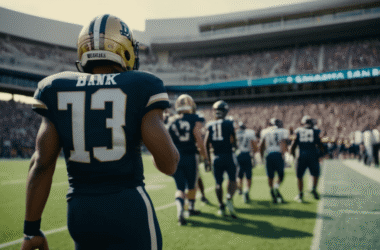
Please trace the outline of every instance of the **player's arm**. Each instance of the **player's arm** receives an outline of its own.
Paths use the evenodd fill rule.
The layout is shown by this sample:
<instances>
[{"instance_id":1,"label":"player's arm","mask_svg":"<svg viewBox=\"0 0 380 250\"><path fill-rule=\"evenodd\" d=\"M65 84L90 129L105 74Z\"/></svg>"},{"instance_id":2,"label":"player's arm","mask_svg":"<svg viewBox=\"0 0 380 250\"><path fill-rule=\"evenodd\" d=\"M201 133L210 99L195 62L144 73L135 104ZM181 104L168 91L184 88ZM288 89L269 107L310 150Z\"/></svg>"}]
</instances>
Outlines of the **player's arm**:
<instances>
[{"instance_id":1,"label":"player's arm","mask_svg":"<svg viewBox=\"0 0 380 250\"><path fill-rule=\"evenodd\" d=\"M251 140L251 146L253 153L256 153L258 150L258 145L257 140Z\"/></svg>"},{"instance_id":2,"label":"player's arm","mask_svg":"<svg viewBox=\"0 0 380 250\"><path fill-rule=\"evenodd\" d=\"M321 161L324 157L327 152L325 152L325 147L324 147L320 137L319 133L318 133L316 141L316 146L318 150L319 154L319 160Z\"/></svg>"},{"instance_id":3,"label":"player's arm","mask_svg":"<svg viewBox=\"0 0 380 250\"><path fill-rule=\"evenodd\" d=\"M233 128L232 133L230 137L230 141L232 145L232 146L236 151L237 147L237 142L235 130Z\"/></svg>"},{"instance_id":4,"label":"player's arm","mask_svg":"<svg viewBox=\"0 0 380 250\"><path fill-rule=\"evenodd\" d=\"M157 169L163 173L169 175L173 175L177 169L177 165L179 161L179 153L163 123L163 110L159 109L153 109L144 115L141 127L142 139L145 145L152 154L156 165Z\"/></svg>"},{"instance_id":5,"label":"player's arm","mask_svg":"<svg viewBox=\"0 0 380 250\"><path fill-rule=\"evenodd\" d=\"M206 172L210 171L211 170L210 159L209 155L204 144L202 134L203 127L203 123L201 122L196 122L195 125L193 132L193 133L197 147L198 147L200 155L202 156L204 160L205 168Z\"/></svg>"},{"instance_id":6,"label":"player's arm","mask_svg":"<svg viewBox=\"0 0 380 250\"><path fill-rule=\"evenodd\" d=\"M210 148L211 150L211 140L209 130L207 130L205 135L204 142L204 147L205 147L208 159L211 159Z\"/></svg>"},{"instance_id":7,"label":"player's arm","mask_svg":"<svg viewBox=\"0 0 380 250\"><path fill-rule=\"evenodd\" d=\"M290 153L295 159L295 152L297 145L297 139L295 139L294 141L293 139L290 149Z\"/></svg>"},{"instance_id":8,"label":"player's arm","mask_svg":"<svg viewBox=\"0 0 380 250\"><path fill-rule=\"evenodd\" d=\"M53 123L46 118L44 116L37 135L35 152L31 159L30 166L27 178L26 189L26 210L24 228L24 232L25 238L21 249L34 249L33 247L39 246L42 249L48 249L46 239L41 235L40 226L42 213L47 201L51 189L52 179L55 169L57 159L61 149L59 141L59 136ZM33 236L28 238L25 236Z\"/></svg>"},{"instance_id":9,"label":"player's arm","mask_svg":"<svg viewBox=\"0 0 380 250\"><path fill-rule=\"evenodd\" d=\"M195 126L193 130L193 133L195 140L197 146L201 155L205 160L209 161L209 159L205 146L203 142L202 133L203 125L201 122L197 122L196 121Z\"/></svg>"},{"instance_id":10,"label":"player's arm","mask_svg":"<svg viewBox=\"0 0 380 250\"><path fill-rule=\"evenodd\" d=\"M284 157L284 154L288 151L287 146L288 145L286 139L282 139L284 140L281 140L280 145L281 153Z\"/></svg>"},{"instance_id":11,"label":"player's arm","mask_svg":"<svg viewBox=\"0 0 380 250\"><path fill-rule=\"evenodd\" d=\"M260 146L260 153L261 159L264 159L264 154L266 147L265 139L264 137L261 141L259 148Z\"/></svg>"}]
</instances>

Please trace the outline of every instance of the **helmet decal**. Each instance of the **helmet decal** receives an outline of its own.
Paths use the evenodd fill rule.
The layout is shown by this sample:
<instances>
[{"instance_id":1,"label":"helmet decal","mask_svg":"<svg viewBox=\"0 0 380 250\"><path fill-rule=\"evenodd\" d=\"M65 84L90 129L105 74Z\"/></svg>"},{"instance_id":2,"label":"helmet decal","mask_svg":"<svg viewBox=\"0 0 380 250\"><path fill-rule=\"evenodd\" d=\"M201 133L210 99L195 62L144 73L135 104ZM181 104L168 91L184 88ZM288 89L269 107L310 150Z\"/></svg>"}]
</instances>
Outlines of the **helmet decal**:
<instances>
[{"instance_id":1,"label":"helmet decal","mask_svg":"<svg viewBox=\"0 0 380 250\"><path fill-rule=\"evenodd\" d=\"M131 39L131 35L128 27L125 23L121 21L120 24L121 22L122 29L120 30L120 34L127 37L130 41Z\"/></svg>"}]
</instances>

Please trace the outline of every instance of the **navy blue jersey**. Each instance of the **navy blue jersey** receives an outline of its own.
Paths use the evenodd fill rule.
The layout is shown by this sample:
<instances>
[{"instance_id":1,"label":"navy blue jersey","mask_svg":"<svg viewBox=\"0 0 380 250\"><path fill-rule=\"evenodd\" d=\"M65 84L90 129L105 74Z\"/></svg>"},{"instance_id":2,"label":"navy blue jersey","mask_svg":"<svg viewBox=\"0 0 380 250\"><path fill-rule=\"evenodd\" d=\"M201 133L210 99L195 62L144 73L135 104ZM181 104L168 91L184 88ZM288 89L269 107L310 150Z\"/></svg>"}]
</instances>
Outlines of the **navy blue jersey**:
<instances>
[{"instance_id":1,"label":"navy blue jersey","mask_svg":"<svg viewBox=\"0 0 380 250\"><path fill-rule=\"evenodd\" d=\"M179 114L174 116L169 119L168 130L180 154L186 153L187 154L196 154L198 151L196 144L194 135L193 133L196 122L204 122L204 118L199 117L197 114L188 114Z\"/></svg>"},{"instance_id":2,"label":"navy blue jersey","mask_svg":"<svg viewBox=\"0 0 380 250\"><path fill-rule=\"evenodd\" d=\"M317 156L319 155L319 152L317 146L321 143L320 140L319 133L320 135L320 130L311 128L301 127L296 129L295 134L296 134L296 138L295 143L299 146L300 154L306 153L309 154Z\"/></svg>"},{"instance_id":3,"label":"navy blue jersey","mask_svg":"<svg viewBox=\"0 0 380 250\"><path fill-rule=\"evenodd\" d=\"M231 154L232 152L232 148L233 146L230 139L232 135L235 135L234 127L233 125L233 121L229 120L226 120L220 119L215 121L211 122L207 125L207 129L209 133L209 139L211 143L214 150L214 154L216 155L225 154Z\"/></svg>"},{"instance_id":4,"label":"navy blue jersey","mask_svg":"<svg viewBox=\"0 0 380 250\"><path fill-rule=\"evenodd\" d=\"M71 72L65 72L53 75L42 80L39 84L34 96L38 103L33 108L36 112L48 118L55 126L58 132L66 161L70 188L68 195L83 194L96 194L117 192L127 187L135 187L143 184L143 167L140 149L141 143L141 125L143 116L152 109L164 109L169 107L168 96L160 79L148 73L135 71L113 74L91 74Z\"/></svg>"}]
</instances>

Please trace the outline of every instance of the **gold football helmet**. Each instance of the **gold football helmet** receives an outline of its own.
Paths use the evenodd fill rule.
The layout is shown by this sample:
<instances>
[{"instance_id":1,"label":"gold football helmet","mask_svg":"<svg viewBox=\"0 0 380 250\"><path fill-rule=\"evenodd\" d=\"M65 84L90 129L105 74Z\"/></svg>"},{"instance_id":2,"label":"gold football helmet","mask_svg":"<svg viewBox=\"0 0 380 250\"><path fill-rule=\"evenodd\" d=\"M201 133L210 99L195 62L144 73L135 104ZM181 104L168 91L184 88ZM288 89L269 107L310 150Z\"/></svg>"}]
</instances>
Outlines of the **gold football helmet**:
<instances>
[{"instance_id":1,"label":"gold football helmet","mask_svg":"<svg viewBox=\"0 0 380 250\"><path fill-rule=\"evenodd\" d=\"M89 72L96 62L110 62L119 64L124 70L137 70L139 66L138 50L139 51L138 45L133 36L132 32L124 22L118 18L114 16L106 14L97 17L91 21L89 25L83 27L79 35L77 44L78 50L78 59L80 60L75 63L80 72Z\"/></svg>"},{"instance_id":2,"label":"gold football helmet","mask_svg":"<svg viewBox=\"0 0 380 250\"><path fill-rule=\"evenodd\" d=\"M196 105L193 99L190 95L186 94L181 94L177 99L175 103L175 108L176 112L181 113L195 113L196 109Z\"/></svg>"}]
</instances>

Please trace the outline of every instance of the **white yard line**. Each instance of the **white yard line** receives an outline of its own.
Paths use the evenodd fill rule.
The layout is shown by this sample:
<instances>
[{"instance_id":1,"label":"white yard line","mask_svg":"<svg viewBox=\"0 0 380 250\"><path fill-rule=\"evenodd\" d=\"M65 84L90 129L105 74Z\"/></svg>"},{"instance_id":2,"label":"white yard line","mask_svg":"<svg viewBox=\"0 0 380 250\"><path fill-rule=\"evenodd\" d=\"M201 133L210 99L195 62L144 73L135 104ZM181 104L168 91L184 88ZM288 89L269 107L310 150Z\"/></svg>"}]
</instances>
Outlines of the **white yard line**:
<instances>
[{"instance_id":1,"label":"white yard line","mask_svg":"<svg viewBox=\"0 0 380 250\"><path fill-rule=\"evenodd\" d=\"M326 209L325 212L325 214L329 215L332 214L337 214L339 217L342 214L351 214L368 215L380 215L380 212L374 211L366 211L348 210L336 210Z\"/></svg>"},{"instance_id":2,"label":"white yard line","mask_svg":"<svg viewBox=\"0 0 380 250\"><path fill-rule=\"evenodd\" d=\"M324 203L324 199L322 196L320 200L318 203L317 214L315 227L313 233L313 239L312 244L310 249L313 250L319 250L320 248L320 244L322 232L323 224L323 215ZM325 176L324 165L321 170L322 170L322 178L320 179L319 186L321 190L321 194L323 194L325 190L324 183Z\"/></svg>"}]
</instances>

